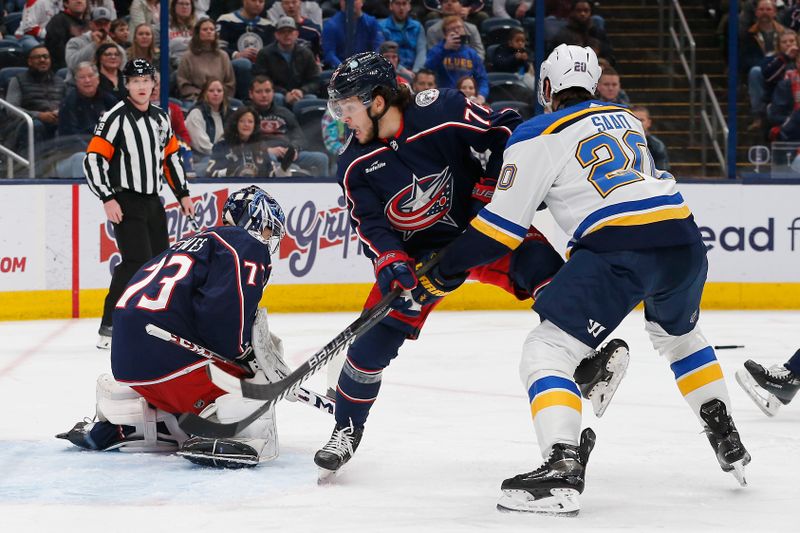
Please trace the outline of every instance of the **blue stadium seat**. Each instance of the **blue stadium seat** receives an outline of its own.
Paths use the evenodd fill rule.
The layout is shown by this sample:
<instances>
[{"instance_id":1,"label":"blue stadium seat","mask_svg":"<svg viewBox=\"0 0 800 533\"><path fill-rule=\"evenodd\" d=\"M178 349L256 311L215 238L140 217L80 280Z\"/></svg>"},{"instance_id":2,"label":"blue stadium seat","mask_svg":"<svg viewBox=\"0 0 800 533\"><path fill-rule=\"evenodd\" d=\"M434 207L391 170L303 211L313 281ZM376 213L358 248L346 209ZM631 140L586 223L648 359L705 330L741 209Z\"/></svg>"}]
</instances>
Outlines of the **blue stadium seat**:
<instances>
[{"instance_id":1,"label":"blue stadium seat","mask_svg":"<svg viewBox=\"0 0 800 533\"><path fill-rule=\"evenodd\" d=\"M501 44L506 42L508 33L513 27L522 28L522 24L515 19L497 17L493 17L486 20L482 23L480 28L484 45L487 46L494 44Z\"/></svg>"},{"instance_id":2,"label":"blue stadium seat","mask_svg":"<svg viewBox=\"0 0 800 533\"><path fill-rule=\"evenodd\" d=\"M327 107L327 100L322 99L318 98L304 98L294 103L292 109L296 117L299 119L302 111L307 108L320 108L324 111Z\"/></svg>"},{"instance_id":3,"label":"blue stadium seat","mask_svg":"<svg viewBox=\"0 0 800 533\"><path fill-rule=\"evenodd\" d=\"M319 105L308 105L294 111L299 124L304 134L306 142L304 149L311 151L317 151L326 153L326 151L322 137L321 119L327 108L325 101L319 100L323 104ZM301 102L300 100L295 106Z\"/></svg>"},{"instance_id":4,"label":"blue stadium seat","mask_svg":"<svg viewBox=\"0 0 800 533\"><path fill-rule=\"evenodd\" d=\"M244 103L240 100L236 98L230 98L229 101L230 106L232 110L234 110L239 109L239 108L244 106Z\"/></svg>"},{"instance_id":5,"label":"blue stadium seat","mask_svg":"<svg viewBox=\"0 0 800 533\"><path fill-rule=\"evenodd\" d=\"M533 91L524 84L519 78L511 80L490 81L488 102L503 101L517 101L533 103L535 95Z\"/></svg>"},{"instance_id":6,"label":"blue stadium seat","mask_svg":"<svg viewBox=\"0 0 800 533\"><path fill-rule=\"evenodd\" d=\"M0 69L0 91L4 97L9 85L11 79L17 75L27 70L27 67L7 67Z\"/></svg>"},{"instance_id":7,"label":"blue stadium seat","mask_svg":"<svg viewBox=\"0 0 800 533\"><path fill-rule=\"evenodd\" d=\"M62 67L64 68L59 69L56 71L56 75L60 77L62 79L66 80L66 79L68 72L68 68L66 67Z\"/></svg>"},{"instance_id":8,"label":"blue stadium seat","mask_svg":"<svg viewBox=\"0 0 800 533\"><path fill-rule=\"evenodd\" d=\"M323 98L327 98L327 87L329 83L333 73L334 69L329 69L321 71L319 79L320 81L319 89L317 95Z\"/></svg>"},{"instance_id":9,"label":"blue stadium seat","mask_svg":"<svg viewBox=\"0 0 800 533\"><path fill-rule=\"evenodd\" d=\"M522 116L523 120L527 120L533 116L533 107L530 103L513 100L499 100L490 104L490 107L495 111L499 111L506 108L510 108L515 110Z\"/></svg>"}]
</instances>

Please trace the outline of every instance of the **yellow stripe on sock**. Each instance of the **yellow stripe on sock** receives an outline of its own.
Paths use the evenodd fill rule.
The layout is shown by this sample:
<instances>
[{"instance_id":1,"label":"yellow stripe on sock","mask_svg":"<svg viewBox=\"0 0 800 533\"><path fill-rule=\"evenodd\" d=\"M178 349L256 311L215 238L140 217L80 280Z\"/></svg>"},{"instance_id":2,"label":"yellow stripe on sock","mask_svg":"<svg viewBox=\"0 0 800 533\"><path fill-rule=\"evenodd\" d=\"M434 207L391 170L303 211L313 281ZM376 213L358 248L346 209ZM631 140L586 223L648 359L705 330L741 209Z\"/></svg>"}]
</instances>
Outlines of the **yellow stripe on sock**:
<instances>
[{"instance_id":1,"label":"yellow stripe on sock","mask_svg":"<svg viewBox=\"0 0 800 533\"><path fill-rule=\"evenodd\" d=\"M723 373L719 364L715 363L699 371L681 378L677 382L680 391L685 396L697 389L714 381L723 379Z\"/></svg>"},{"instance_id":2,"label":"yellow stripe on sock","mask_svg":"<svg viewBox=\"0 0 800 533\"><path fill-rule=\"evenodd\" d=\"M580 413L582 412L581 399L577 396L570 392L558 390L537 395L531 404L531 413L534 418L540 410L550 407L559 406L568 407L574 409Z\"/></svg>"}]
</instances>

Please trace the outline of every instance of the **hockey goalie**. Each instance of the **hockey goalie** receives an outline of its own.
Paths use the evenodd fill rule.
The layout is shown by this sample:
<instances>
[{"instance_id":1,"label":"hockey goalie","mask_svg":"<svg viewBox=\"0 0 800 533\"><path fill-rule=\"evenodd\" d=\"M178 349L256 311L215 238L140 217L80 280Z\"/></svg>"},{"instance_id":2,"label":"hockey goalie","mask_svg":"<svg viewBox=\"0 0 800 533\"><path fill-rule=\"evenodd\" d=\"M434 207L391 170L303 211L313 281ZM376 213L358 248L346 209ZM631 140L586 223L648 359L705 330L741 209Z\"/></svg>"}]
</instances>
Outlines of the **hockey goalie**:
<instances>
[{"instance_id":1,"label":"hockey goalie","mask_svg":"<svg viewBox=\"0 0 800 533\"><path fill-rule=\"evenodd\" d=\"M145 332L149 323L222 355L224 370L233 369L234 378L250 376L257 383L275 382L290 373L283 359L282 341L269 331L266 309L257 308L271 271L271 257L284 234L285 214L275 199L255 185L232 193L223 207L223 224L179 242L144 265L131 281L115 307L111 363L113 375L103 374L97 379L95 416L56 436L87 450L139 452L173 452L200 465L230 468L250 467L274 459L279 455L274 406L234 438L216 439L186 435L178 425L178 414L193 413L225 423L236 421L254 412L261 402L243 398L240 394L228 393L210 381L205 366L213 363L175 343L168 343Z\"/></svg>"}]
</instances>

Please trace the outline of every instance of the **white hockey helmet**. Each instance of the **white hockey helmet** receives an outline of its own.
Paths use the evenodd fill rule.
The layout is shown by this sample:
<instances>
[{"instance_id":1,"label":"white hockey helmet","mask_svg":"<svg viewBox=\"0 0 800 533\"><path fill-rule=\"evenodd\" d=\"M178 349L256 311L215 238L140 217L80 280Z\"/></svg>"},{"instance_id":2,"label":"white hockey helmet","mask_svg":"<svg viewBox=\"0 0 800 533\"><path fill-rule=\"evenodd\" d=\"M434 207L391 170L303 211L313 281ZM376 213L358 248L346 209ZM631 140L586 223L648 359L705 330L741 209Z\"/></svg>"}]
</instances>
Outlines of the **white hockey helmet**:
<instances>
[{"instance_id":1,"label":"white hockey helmet","mask_svg":"<svg viewBox=\"0 0 800 533\"><path fill-rule=\"evenodd\" d=\"M538 88L538 100L544 106L550 105L553 95L567 88L576 87L582 88L594 94L601 74L601 70L596 54L592 48L574 45L560 44L551 53L541 66ZM545 80L549 80L550 94L545 96Z\"/></svg>"}]
</instances>

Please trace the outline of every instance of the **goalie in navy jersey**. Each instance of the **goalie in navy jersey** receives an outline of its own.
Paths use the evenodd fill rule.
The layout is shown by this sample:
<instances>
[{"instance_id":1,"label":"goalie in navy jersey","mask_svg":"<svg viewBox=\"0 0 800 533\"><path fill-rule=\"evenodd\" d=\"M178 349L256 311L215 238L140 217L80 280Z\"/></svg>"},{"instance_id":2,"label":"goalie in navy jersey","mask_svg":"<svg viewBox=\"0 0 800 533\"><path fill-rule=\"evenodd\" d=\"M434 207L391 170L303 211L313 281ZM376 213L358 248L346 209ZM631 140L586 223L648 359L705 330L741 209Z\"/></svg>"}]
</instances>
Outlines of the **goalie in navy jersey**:
<instances>
[{"instance_id":1,"label":"goalie in navy jersey","mask_svg":"<svg viewBox=\"0 0 800 533\"><path fill-rule=\"evenodd\" d=\"M404 291L392 304L393 309L383 321L357 338L349 349L336 383L336 425L330 440L314 457L323 481L348 461L359 444L368 413L378 394L384 370L406 339L416 339L427 317L444 294L458 288L467 278L499 286L522 301L537 296L563 264L562 258L535 228L529 228L521 246L496 261L454 278L433 281L430 274L417 279L415 271L418 260L423 263L462 233L476 213L490 200L500 168L504 146L522 118L512 109L496 111L468 100L461 92L448 89L423 91L413 96L407 86L398 86L392 64L373 51L354 55L336 69L329 84L329 108L333 116L347 124L353 132L338 161L338 179L344 191L354 231L360 239L366 255L374 262L376 282L364 306L370 307L395 287ZM490 153L485 169L471 151Z\"/></svg>"},{"instance_id":2,"label":"goalie in navy jersey","mask_svg":"<svg viewBox=\"0 0 800 533\"><path fill-rule=\"evenodd\" d=\"M257 308L271 271L271 255L284 235L285 216L279 204L269 194L254 185L231 194L223 208L223 226L215 227L179 242L144 265L131 280L115 307L111 363L113 375L103 374L97 380L97 410L94 422L79 422L70 431L56 435L89 450L175 451L196 463L229 467L251 466L277 457L278 447L273 408L234 439L189 438L178 426L176 414L191 413L215 417L221 422L233 422L250 414L259 402L228 394L211 382L205 368L209 361L181 347L149 335L145 328L149 323L211 350L239 366L252 369L256 379L273 381L290 372L283 361L281 339L269 332L265 310Z\"/></svg>"}]
</instances>

